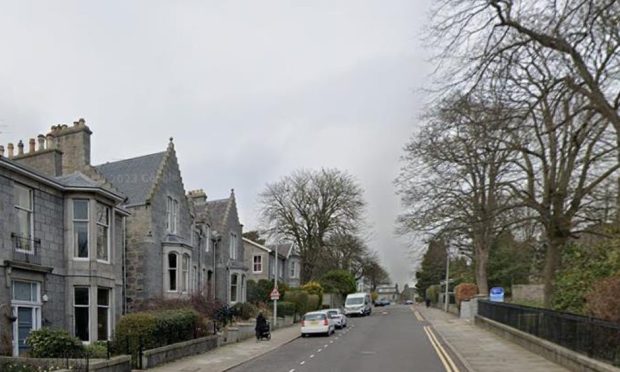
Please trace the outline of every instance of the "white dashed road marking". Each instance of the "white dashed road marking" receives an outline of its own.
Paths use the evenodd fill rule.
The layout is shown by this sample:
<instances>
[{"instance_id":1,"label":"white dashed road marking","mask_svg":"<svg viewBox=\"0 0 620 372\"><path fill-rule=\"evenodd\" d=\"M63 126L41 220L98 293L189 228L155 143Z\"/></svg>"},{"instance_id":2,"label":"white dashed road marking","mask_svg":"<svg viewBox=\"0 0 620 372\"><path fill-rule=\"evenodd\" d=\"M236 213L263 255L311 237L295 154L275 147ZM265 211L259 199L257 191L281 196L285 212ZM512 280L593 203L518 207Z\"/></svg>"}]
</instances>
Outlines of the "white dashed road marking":
<instances>
[{"instance_id":1,"label":"white dashed road marking","mask_svg":"<svg viewBox=\"0 0 620 372\"><path fill-rule=\"evenodd\" d=\"M292 369L288 372L295 372L295 369Z\"/></svg>"},{"instance_id":2,"label":"white dashed road marking","mask_svg":"<svg viewBox=\"0 0 620 372\"><path fill-rule=\"evenodd\" d=\"M301 364L299 365L304 365L305 363L305 361L303 361L299 363Z\"/></svg>"},{"instance_id":3,"label":"white dashed road marking","mask_svg":"<svg viewBox=\"0 0 620 372\"><path fill-rule=\"evenodd\" d=\"M324 349L318 349L317 352L319 353Z\"/></svg>"},{"instance_id":4,"label":"white dashed road marking","mask_svg":"<svg viewBox=\"0 0 620 372\"><path fill-rule=\"evenodd\" d=\"M310 356L311 359L315 357L315 355L313 354L311 355Z\"/></svg>"}]
</instances>

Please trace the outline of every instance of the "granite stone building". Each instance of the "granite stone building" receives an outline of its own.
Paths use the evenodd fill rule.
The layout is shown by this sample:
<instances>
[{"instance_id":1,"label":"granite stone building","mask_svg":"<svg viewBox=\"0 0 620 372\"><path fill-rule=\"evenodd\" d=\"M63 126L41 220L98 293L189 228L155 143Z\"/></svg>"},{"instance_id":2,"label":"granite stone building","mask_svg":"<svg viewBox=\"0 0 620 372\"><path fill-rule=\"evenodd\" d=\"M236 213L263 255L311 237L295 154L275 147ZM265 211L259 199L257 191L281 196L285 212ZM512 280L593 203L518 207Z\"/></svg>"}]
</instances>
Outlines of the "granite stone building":
<instances>
[{"instance_id":1,"label":"granite stone building","mask_svg":"<svg viewBox=\"0 0 620 372\"><path fill-rule=\"evenodd\" d=\"M193 293L231 304L245 301L247 270L243 262L242 225L239 221L234 192L229 198L208 202L203 190L186 192L172 138L165 151L94 166L91 162L91 131L82 118L72 125L56 125L46 134L29 140L27 150L21 141L15 146L0 147L0 289L0 341L0 353L18 355L27 348L24 342L31 330L46 326L63 327L85 342L109 339L119 316L134 308L137 302L157 298L189 298Z\"/></svg>"},{"instance_id":2,"label":"granite stone building","mask_svg":"<svg viewBox=\"0 0 620 372\"><path fill-rule=\"evenodd\" d=\"M300 287L300 258L295 249L293 244L287 243L268 245L262 245L249 239L244 238L243 241L245 249L245 259L246 265L249 269L248 274L248 280L252 280L257 281L262 279L271 280L275 279L275 273L276 261L278 266L278 280L285 283L290 287ZM276 258L276 250L277 252L277 261Z\"/></svg>"},{"instance_id":3,"label":"granite stone building","mask_svg":"<svg viewBox=\"0 0 620 372\"><path fill-rule=\"evenodd\" d=\"M207 280L207 271L213 271L212 258L208 251L209 234L195 227L194 207L186 195L173 142L171 138L167 148L163 152L102 164L94 168L112 185L126 196L123 206L130 212L126 226L127 251L126 256L126 299L129 310L138 301L144 301L153 298L188 298L191 294L201 292Z\"/></svg>"},{"instance_id":4,"label":"granite stone building","mask_svg":"<svg viewBox=\"0 0 620 372\"><path fill-rule=\"evenodd\" d=\"M0 353L18 355L28 349L25 340L31 330L47 326L65 328L85 342L108 339L122 311L123 297L123 273L122 264L124 252L123 225L128 213L121 206L124 196L86 174L90 159L90 130L81 119L72 126L54 126L47 136L40 135L37 141L30 139L27 152L21 140L16 151L12 144L8 144L8 154L0 147L0 256Z\"/></svg>"},{"instance_id":5,"label":"granite stone building","mask_svg":"<svg viewBox=\"0 0 620 372\"><path fill-rule=\"evenodd\" d=\"M244 245L242 239L242 230L243 226L239 220L234 190L231 190L230 196L225 199L207 201L207 205L212 221L212 226L216 232L215 271L215 277L214 281L216 298L223 300L229 304L233 304L246 301L246 296L247 268L244 261Z\"/></svg>"}]
</instances>

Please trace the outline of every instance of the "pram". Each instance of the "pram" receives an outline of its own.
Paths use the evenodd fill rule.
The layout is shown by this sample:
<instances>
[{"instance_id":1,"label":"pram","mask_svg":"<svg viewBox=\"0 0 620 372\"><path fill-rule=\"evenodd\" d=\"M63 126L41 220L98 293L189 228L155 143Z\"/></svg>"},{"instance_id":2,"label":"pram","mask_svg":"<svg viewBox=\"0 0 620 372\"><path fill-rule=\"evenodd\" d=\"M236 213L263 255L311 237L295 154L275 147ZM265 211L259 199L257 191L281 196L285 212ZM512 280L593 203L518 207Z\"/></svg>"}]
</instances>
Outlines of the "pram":
<instances>
[{"instance_id":1,"label":"pram","mask_svg":"<svg viewBox=\"0 0 620 372\"><path fill-rule=\"evenodd\" d=\"M266 322L261 326L257 328L256 333L256 337L257 341L264 339L270 340L271 338L270 328L270 324L268 321L264 321Z\"/></svg>"}]
</instances>

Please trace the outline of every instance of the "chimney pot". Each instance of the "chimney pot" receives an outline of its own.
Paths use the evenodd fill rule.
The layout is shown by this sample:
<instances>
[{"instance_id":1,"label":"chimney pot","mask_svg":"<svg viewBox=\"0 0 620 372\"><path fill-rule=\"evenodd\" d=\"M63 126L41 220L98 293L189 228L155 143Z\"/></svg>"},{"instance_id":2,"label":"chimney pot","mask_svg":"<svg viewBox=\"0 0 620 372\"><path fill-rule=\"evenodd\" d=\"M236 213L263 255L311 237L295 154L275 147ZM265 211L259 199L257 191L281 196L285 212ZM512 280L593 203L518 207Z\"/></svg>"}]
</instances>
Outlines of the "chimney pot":
<instances>
[{"instance_id":1,"label":"chimney pot","mask_svg":"<svg viewBox=\"0 0 620 372\"><path fill-rule=\"evenodd\" d=\"M36 142L34 138L30 138L29 141L29 153L34 153L36 150Z\"/></svg>"},{"instance_id":2,"label":"chimney pot","mask_svg":"<svg viewBox=\"0 0 620 372\"><path fill-rule=\"evenodd\" d=\"M24 145L22 140L21 139L18 143L18 155L23 155L24 153Z\"/></svg>"},{"instance_id":3,"label":"chimney pot","mask_svg":"<svg viewBox=\"0 0 620 372\"><path fill-rule=\"evenodd\" d=\"M13 158L14 154L14 147L13 143L9 143L7 147L8 147L8 155L9 159Z\"/></svg>"},{"instance_id":4,"label":"chimney pot","mask_svg":"<svg viewBox=\"0 0 620 372\"><path fill-rule=\"evenodd\" d=\"M38 151L41 151L45 149L45 136L41 134L40 133L37 137L38 143Z\"/></svg>"}]
</instances>

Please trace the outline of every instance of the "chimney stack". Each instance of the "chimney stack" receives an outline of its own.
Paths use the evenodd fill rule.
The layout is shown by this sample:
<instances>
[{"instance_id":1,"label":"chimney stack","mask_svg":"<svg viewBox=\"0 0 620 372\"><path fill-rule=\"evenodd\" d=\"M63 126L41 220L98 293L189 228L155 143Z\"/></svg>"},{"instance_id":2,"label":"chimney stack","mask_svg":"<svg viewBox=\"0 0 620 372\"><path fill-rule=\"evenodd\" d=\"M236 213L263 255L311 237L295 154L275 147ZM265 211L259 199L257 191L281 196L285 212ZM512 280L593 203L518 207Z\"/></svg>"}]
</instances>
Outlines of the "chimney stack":
<instances>
[{"instance_id":1,"label":"chimney stack","mask_svg":"<svg viewBox=\"0 0 620 372\"><path fill-rule=\"evenodd\" d=\"M4 146L0 145L0 157L3 157L4 155Z\"/></svg>"},{"instance_id":2,"label":"chimney stack","mask_svg":"<svg viewBox=\"0 0 620 372\"><path fill-rule=\"evenodd\" d=\"M91 153L90 138L92 133L84 119L81 118L73 123L72 127L65 124L60 124L52 127L47 137L48 143L48 149L53 148L59 150L62 154L62 170L61 174L65 175L81 170L90 165L90 151ZM51 141L54 147L49 147Z\"/></svg>"},{"instance_id":3,"label":"chimney stack","mask_svg":"<svg viewBox=\"0 0 620 372\"><path fill-rule=\"evenodd\" d=\"M29 153L32 154L36 151L36 142L34 138L30 138L29 141Z\"/></svg>"},{"instance_id":4,"label":"chimney stack","mask_svg":"<svg viewBox=\"0 0 620 372\"><path fill-rule=\"evenodd\" d=\"M8 155L9 159L12 159L14 155L14 147L13 143L9 143L8 146Z\"/></svg>"},{"instance_id":5,"label":"chimney stack","mask_svg":"<svg viewBox=\"0 0 620 372\"><path fill-rule=\"evenodd\" d=\"M47 149L51 149L55 148L54 143L54 138L52 134L50 133L49 133L45 136L46 142L46 147Z\"/></svg>"},{"instance_id":6,"label":"chimney stack","mask_svg":"<svg viewBox=\"0 0 620 372\"><path fill-rule=\"evenodd\" d=\"M24 154L24 145L22 140L21 139L18 143L18 156L20 156Z\"/></svg>"},{"instance_id":7,"label":"chimney stack","mask_svg":"<svg viewBox=\"0 0 620 372\"><path fill-rule=\"evenodd\" d=\"M45 148L45 136L41 134L40 133L37 137L38 143L38 151L43 151Z\"/></svg>"}]
</instances>

